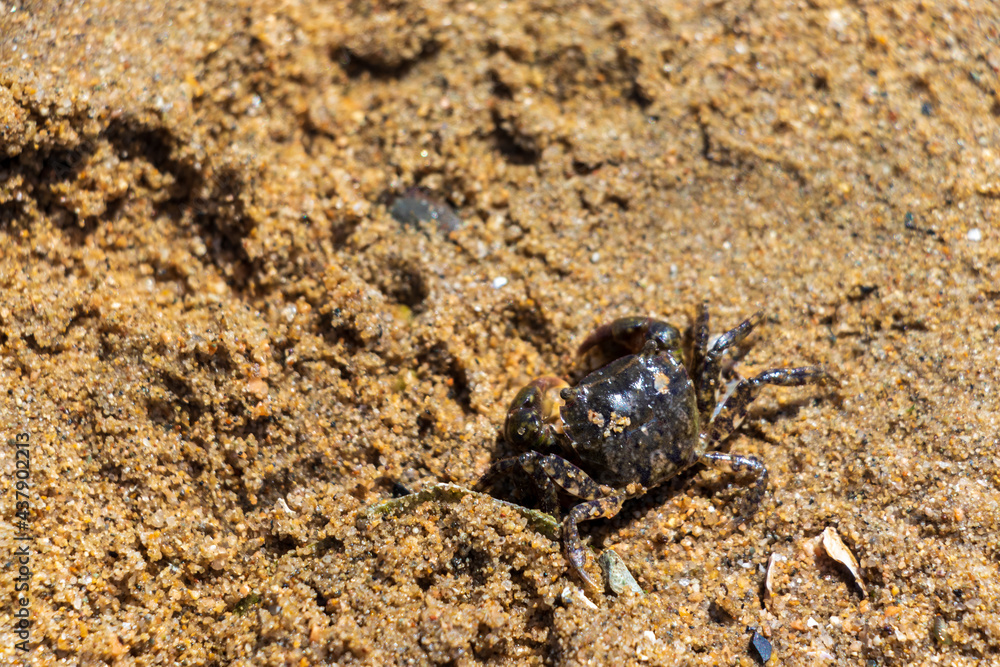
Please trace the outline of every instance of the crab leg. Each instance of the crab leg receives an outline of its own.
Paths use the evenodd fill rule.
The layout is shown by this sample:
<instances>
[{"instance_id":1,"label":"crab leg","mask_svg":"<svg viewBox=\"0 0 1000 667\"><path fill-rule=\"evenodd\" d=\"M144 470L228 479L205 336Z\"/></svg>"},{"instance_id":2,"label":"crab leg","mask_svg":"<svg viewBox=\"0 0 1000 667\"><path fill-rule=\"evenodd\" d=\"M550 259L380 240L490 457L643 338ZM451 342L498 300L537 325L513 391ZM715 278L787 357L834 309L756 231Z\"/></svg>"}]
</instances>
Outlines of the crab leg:
<instances>
[{"instance_id":1,"label":"crab leg","mask_svg":"<svg viewBox=\"0 0 1000 667\"><path fill-rule=\"evenodd\" d=\"M735 473L747 469L755 473L755 480L750 483L748 492L741 501L737 513L737 522L750 517L756 510L766 490L768 474L762 462L755 457L710 451L729 436L739 425L745 417L749 407L764 385L797 386L826 383L830 378L822 367L802 367L791 369L773 369L764 371L752 378L731 383L726 394L715 407L704 435L706 453L701 456L701 462L716 466L726 464Z\"/></svg>"},{"instance_id":2,"label":"crab leg","mask_svg":"<svg viewBox=\"0 0 1000 667\"><path fill-rule=\"evenodd\" d=\"M710 421L709 411L715 404L718 396L719 382L722 358L725 351L743 341L763 319L763 311L758 311L731 330L721 335L709 349L707 349L709 317L707 303L702 303L695 330L694 362L693 366L699 413L704 421Z\"/></svg>"},{"instance_id":3,"label":"crab leg","mask_svg":"<svg viewBox=\"0 0 1000 667\"><path fill-rule=\"evenodd\" d=\"M580 539L577 524L581 521L613 517L620 511L623 501L632 496L626 492L616 495L604 497L579 504L573 507L563 521L563 540L567 559L588 587L594 590L600 590L600 586L584 569L587 557L587 552Z\"/></svg>"},{"instance_id":4,"label":"crab leg","mask_svg":"<svg viewBox=\"0 0 1000 667\"><path fill-rule=\"evenodd\" d=\"M768 479L768 471L762 462L756 457L720 452L707 452L701 456L700 462L717 467L725 467L735 474L747 469L754 474L754 478L747 486L747 492L740 500L734 520L734 526L752 517L759 505L765 493Z\"/></svg>"},{"instance_id":5,"label":"crab leg","mask_svg":"<svg viewBox=\"0 0 1000 667\"><path fill-rule=\"evenodd\" d=\"M715 407L710 417L706 432L709 450L724 440L738 427L745 417L750 405L755 399L764 385L795 386L802 386L810 384L824 384L830 381L830 377L823 367L802 367L790 369L774 369L766 370L751 378L741 380L731 384L726 394Z\"/></svg>"},{"instance_id":6,"label":"crab leg","mask_svg":"<svg viewBox=\"0 0 1000 667\"><path fill-rule=\"evenodd\" d=\"M709 331L709 314L707 301L703 301L699 308L693 332L693 343L691 371L695 382L698 400L699 412L702 412L702 406L701 385L706 384L702 379L702 371L708 349Z\"/></svg>"},{"instance_id":7,"label":"crab leg","mask_svg":"<svg viewBox=\"0 0 1000 667\"><path fill-rule=\"evenodd\" d=\"M567 559L588 586L599 590L598 584L585 572L586 551L581 542L577 525L581 521L605 517L612 517L618 513L624 500L645 492L644 488L634 484L616 494L612 488L600 485L576 465L556 455L547 455L532 451L519 456L500 460L493 464L476 485L476 490L481 490L495 478L519 466L531 475L543 493L545 502L555 504L556 484L571 495L589 501L574 506L563 520L563 540Z\"/></svg>"},{"instance_id":8,"label":"crab leg","mask_svg":"<svg viewBox=\"0 0 1000 667\"><path fill-rule=\"evenodd\" d=\"M532 477L543 496L543 510L552 514L557 508L556 485L562 488L570 495L588 500L600 499L612 491L609 487L602 487L577 466L557 455L528 451L516 457L505 458L494 463L476 484L475 489L482 490L498 477L509 472L514 467L519 466Z\"/></svg>"}]
</instances>

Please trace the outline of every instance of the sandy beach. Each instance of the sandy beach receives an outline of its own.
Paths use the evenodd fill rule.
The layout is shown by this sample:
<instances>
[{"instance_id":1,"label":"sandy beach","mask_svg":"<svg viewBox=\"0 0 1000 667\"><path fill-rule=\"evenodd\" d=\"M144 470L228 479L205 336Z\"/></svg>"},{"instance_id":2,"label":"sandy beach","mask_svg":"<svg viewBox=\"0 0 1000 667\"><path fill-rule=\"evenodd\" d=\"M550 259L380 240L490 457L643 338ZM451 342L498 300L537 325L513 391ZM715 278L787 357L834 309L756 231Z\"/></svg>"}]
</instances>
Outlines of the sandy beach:
<instances>
[{"instance_id":1,"label":"sandy beach","mask_svg":"<svg viewBox=\"0 0 1000 667\"><path fill-rule=\"evenodd\" d=\"M42 667L115 665L758 665L754 632L774 649L768 665L1000 665L1000 223L1000 11L994 2L483 2L396 1L0 2L0 420L6 445L0 455L0 664ZM703 300L717 335L762 308L765 320L737 356L741 376L772 368L821 365L837 380L830 386L766 387L722 451L757 457L770 474L758 512L734 530L727 525L743 491L736 475L698 465L624 505L618 516L579 525L595 579L597 553L611 547L633 574L643 594L585 591L555 535L518 508L483 495L434 498L377 515L369 507L441 482L471 487L492 463L515 452L500 434L510 400L533 377L556 374L579 380L575 349L596 327L628 314L665 319L688 336ZM540 498L526 475L498 481L494 496L535 508ZM823 546L824 530L857 559L859 580Z\"/></svg>"}]
</instances>

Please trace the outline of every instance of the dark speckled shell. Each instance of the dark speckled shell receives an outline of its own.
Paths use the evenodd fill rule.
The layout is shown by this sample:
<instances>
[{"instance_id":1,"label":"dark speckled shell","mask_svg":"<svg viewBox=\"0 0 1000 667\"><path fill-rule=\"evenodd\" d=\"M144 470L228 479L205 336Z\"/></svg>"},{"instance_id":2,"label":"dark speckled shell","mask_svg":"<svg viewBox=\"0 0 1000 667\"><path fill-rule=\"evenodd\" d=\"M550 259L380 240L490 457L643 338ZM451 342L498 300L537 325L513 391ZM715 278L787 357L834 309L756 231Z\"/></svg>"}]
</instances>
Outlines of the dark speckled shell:
<instances>
[{"instance_id":1,"label":"dark speckled shell","mask_svg":"<svg viewBox=\"0 0 1000 667\"><path fill-rule=\"evenodd\" d=\"M685 368L669 352L640 354L623 357L588 375L575 387L563 390L561 394L566 403L561 410L565 433L573 448L599 482L617 487L636 481L648 487L659 484L696 460L699 429L695 390Z\"/></svg>"}]
</instances>

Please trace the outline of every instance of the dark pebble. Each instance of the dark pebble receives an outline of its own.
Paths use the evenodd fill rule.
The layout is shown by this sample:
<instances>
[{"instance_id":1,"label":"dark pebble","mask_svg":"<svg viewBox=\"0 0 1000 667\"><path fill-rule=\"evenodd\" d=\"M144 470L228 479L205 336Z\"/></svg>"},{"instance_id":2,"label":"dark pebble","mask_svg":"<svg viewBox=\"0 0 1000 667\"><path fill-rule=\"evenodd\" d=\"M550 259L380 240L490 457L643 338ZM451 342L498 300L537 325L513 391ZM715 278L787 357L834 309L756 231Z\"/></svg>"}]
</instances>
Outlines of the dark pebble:
<instances>
[{"instance_id":1,"label":"dark pebble","mask_svg":"<svg viewBox=\"0 0 1000 667\"><path fill-rule=\"evenodd\" d=\"M756 653L758 659L762 664L766 664L770 659L772 655L772 647L769 640L754 630L751 640L751 645Z\"/></svg>"},{"instance_id":2,"label":"dark pebble","mask_svg":"<svg viewBox=\"0 0 1000 667\"><path fill-rule=\"evenodd\" d=\"M393 498L399 498L404 497L413 493L407 487L402 484L398 482L394 482L392 486L391 493Z\"/></svg>"}]
</instances>

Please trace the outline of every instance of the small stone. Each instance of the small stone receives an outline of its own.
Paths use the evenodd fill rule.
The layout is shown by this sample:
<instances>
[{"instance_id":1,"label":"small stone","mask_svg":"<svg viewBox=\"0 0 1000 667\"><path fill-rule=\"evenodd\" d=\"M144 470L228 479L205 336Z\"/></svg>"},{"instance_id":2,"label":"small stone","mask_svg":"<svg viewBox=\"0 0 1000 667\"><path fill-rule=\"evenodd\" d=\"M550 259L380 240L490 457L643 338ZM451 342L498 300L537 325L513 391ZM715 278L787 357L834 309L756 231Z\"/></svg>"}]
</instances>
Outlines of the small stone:
<instances>
[{"instance_id":1,"label":"small stone","mask_svg":"<svg viewBox=\"0 0 1000 667\"><path fill-rule=\"evenodd\" d=\"M772 655L772 647L768 639L761 635L758 631L754 630L751 640L751 645L755 653L757 658L762 664L766 664L770 659Z\"/></svg>"},{"instance_id":2,"label":"small stone","mask_svg":"<svg viewBox=\"0 0 1000 667\"><path fill-rule=\"evenodd\" d=\"M604 575L606 585L616 594L621 595L627 589L639 595L644 594L625 564L615 551L609 548L604 550L598 558L598 563Z\"/></svg>"},{"instance_id":3,"label":"small stone","mask_svg":"<svg viewBox=\"0 0 1000 667\"><path fill-rule=\"evenodd\" d=\"M390 215L404 226L419 227L428 222L440 232L447 233L458 230L463 226L463 222L450 205L438 200L419 188L411 188L405 195L396 199L390 208Z\"/></svg>"},{"instance_id":4,"label":"small stone","mask_svg":"<svg viewBox=\"0 0 1000 667\"><path fill-rule=\"evenodd\" d=\"M967 240L974 242L978 242L982 240L982 231L978 228L973 228L968 231L966 236Z\"/></svg>"}]
</instances>

